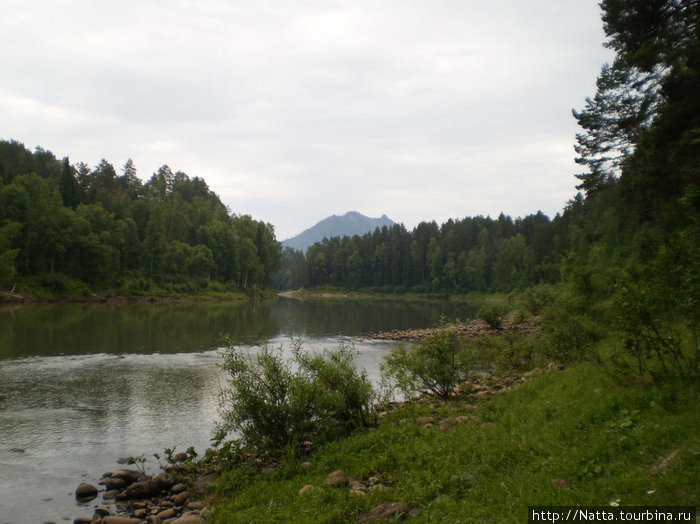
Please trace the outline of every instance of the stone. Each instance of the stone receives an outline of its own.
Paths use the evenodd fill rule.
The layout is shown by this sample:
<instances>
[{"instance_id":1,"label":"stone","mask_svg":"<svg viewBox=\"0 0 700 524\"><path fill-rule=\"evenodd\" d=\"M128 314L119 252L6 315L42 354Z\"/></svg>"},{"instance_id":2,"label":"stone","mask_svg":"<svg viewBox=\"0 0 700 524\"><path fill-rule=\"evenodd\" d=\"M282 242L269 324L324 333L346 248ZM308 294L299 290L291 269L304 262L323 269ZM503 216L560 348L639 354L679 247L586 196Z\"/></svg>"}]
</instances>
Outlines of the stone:
<instances>
[{"instance_id":1,"label":"stone","mask_svg":"<svg viewBox=\"0 0 700 524\"><path fill-rule=\"evenodd\" d=\"M301 464L302 469L306 469L306 470L310 469L313 465L310 461L306 461Z\"/></svg>"},{"instance_id":2,"label":"stone","mask_svg":"<svg viewBox=\"0 0 700 524\"><path fill-rule=\"evenodd\" d=\"M104 484L108 490L121 490L127 487L127 482L125 479L118 477L112 477L105 479Z\"/></svg>"},{"instance_id":3,"label":"stone","mask_svg":"<svg viewBox=\"0 0 700 524\"><path fill-rule=\"evenodd\" d=\"M559 487L563 489L570 489L570 483L567 479L561 478L554 478L552 479L551 480L552 484Z\"/></svg>"},{"instance_id":4,"label":"stone","mask_svg":"<svg viewBox=\"0 0 700 524\"><path fill-rule=\"evenodd\" d=\"M202 518L206 519L212 516L214 511L208 508L205 508L201 510L200 511L199 513Z\"/></svg>"},{"instance_id":5,"label":"stone","mask_svg":"<svg viewBox=\"0 0 700 524\"><path fill-rule=\"evenodd\" d=\"M187 506L188 509L194 511L198 511L204 509L205 505L203 502L197 501L195 502L190 502Z\"/></svg>"},{"instance_id":6,"label":"stone","mask_svg":"<svg viewBox=\"0 0 700 524\"><path fill-rule=\"evenodd\" d=\"M91 524L92 520L91 518L87 517L78 517L73 520L73 524Z\"/></svg>"},{"instance_id":7,"label":"stone","mask_svg":"<svg viewBox=\"0 0 700 524\"><path fill-rule=\"evenodd\" d=\"M172 524L204 524L205 520L201 516L195 515L185 515L173 521Z\"/></svg>"},{"instance_id":8,"label":"stone","mask_svg":"<svg viewBox=\"0 0 700 524\"><path fill-rule=\"evenodd\" d=\"M309 492L314 489L314 486L310 484L307 484L300 489L299 492L300 495L303 495Z\"/></svg>"},{"instance_id":9,"label":"stone","mask_svg":"<svg viewBox=\"0 0 700 524\"><path fill-rule=\"evenodd\" d=\"M185 504L190 497L190 492L188 491L183 491L173 496L172 500L175 505L180 506Z\"/></svg>"},{"instance_id":10,"label":"stone","mask_svg":"<svg viewBox=\"0 0 700 524\"><path fill-rule=\"evenodd\" d=\"M98 492L98 488L90 484L86 483L82 483L76 488L75 495L75 499L84 502L86 502L93 499L97 497Z\"/></svg>"},{"instance_id":11,"label":"stone","mask_svg":"<svg viewBox=\"0 0 700 524\"><path fill-rule=\"evenodd\" d=\"M173 479L169 474L165 473L159 473L151 476L151 483L158 489L164 490L169 488L175 483Z\"/></svg>"},{"instance_id":12,"label":"stone","mask_svg":"<svg viewBox=\"0 0 700 524\"><path fill-rule=\"evenodd\" d=\"M115 471L111 473L111 478L120 478L126 481L127 484L131 484L141 479L143 475L140 471L132 469L121 469Z\"/></svg>"},{"instance_id":13,"label":"stone","mask_svg":"<svg viewBox=\"0 0 700 524\"><path fill-rule=\"evenodd\" d=\"M480 427L483 428L490 428L495 426L495 423L493 422L483 422Z\"/></svg>"},{"instance_id":14,"label":"stone","mask_svg":"<svg viewBox=\"0 0 700 524\"><path fill-rule=\"evenodd\" d=\"M415 420L419 424L424 424L422 425L429 424L433 424L435 421L434 417L428 416L424 417L420 417Z\"/></svg>"},{"instance_id":15,"label":"stone","mask_svg":"<svg viewBox=\"0 0 700 524\"><path fill-rule=\"evenodd\" d=\"M405 503L399 502L393 502L391 503L385 503L375 507L367 513L359 518L357 522L364 523L369 523L376 522L391 517L399 516L400 514L404 514L408 511L408 507Z\"/></svg>"},{"instance_id":16,"label":"stone","mask_svg":"<svg viewBox=\"0 0 700 524\"><path fill-rule=\"evenodd\" d=\"M110 516L115 514L108 508L104 506L99 506L94 509L94 514L100 517Z\"/></svg>"},{"instance_id":17,"label":"stone","mask_svg":"<svg viewBox=\"0 0 700 524\"><path fill-rule=\"evenodd\" d=\"M213 473L211 474L201 476L196 479L195 485L198 491L202 491L208 487L216 479L217 475Z\"/></svg>"},{"instance_id":18,"label":"stone","mask_svg":"<svg viewBox=\"0 0 700 524\"><path fill-rule=\"evenodd\" d=\"M115 489L111 490L109 490L104 493L103 498L105 501L108 500L113 500L120 491Z\"/></svg>"},{"instance_id":19,"label":"stone","mask_svg":"<svg viewBox=\"0 0 700 524\"><path fill-rule=\"evenodd\" d=\"M150 515L152 516L147 517L146 522L149 524L163 524L163 523L162 519L161 519L155 515Z\"/></svg>"},{"instance_id":20,"label":"stone","mask_svg":"<svg viewBox=\"0 0 700 524\"><path fill-rule=\"evenodd\" d=\"M174 456L174 460L177 462L183 462L187 460L189 458L188 457L187 453L181 452L182 453L178 453Z\"/></svg>"},{"instance_id":21,"label":"stone","mask_svg":"<svg viewBox=\"0 0 700 524\"><path fill-rule=\"evenodd\" d=\"M154 494L154 488L149 482L145 481L138 481L140 482L135 482L128 486L125 493L125 498L139 499L143 499L148 498Z\"/></svg>"},{"instance_id":22,"label":"stone","mask_svg":"<svg viewBox=\"0 0 700 524\"><path fill-rule=\"evenodd\" d=\"M103 518L101 524L140 524L142 523L141 519L138 519L120 516L108 516Z\"/></svg>"},{"instance_id":23,"label":"stone","mask_svg":"<svg viewBox=\"0 0 700 524\"><path fill-rule=\"evenodd\" d=\"M172 486L171 491L173 493L179 493L187 490L187 486L186 485L182 483L175 484L177 485Z\"/></svg>"},{"instance_id":24,"label":"stone","mask_svg":"<svg viewBox=\"0 0 700 524\"><path fill-rule=\"evenodd\" d=\"M444 431L448 431L449 430L457 423L456 419L451 417L448 417L440 421L440 429Z\"/></svg>"},{"instance_id":25,"label":"stone","mask_svg":"<svg viewBox=\"0 0 700 524\"><path fill-rule=\"evenodd\" d=\"M177 513L173 508L169 508L157 513L157 515L156 516L161 519L164 520L176 517Z\"/></svg>"},{"instance_id":26,"label":"stone","mask_svg":"<svg viewBox=\"0 0 700 524\"><path fill-rule=\"evenodd\" d=\"M349 480L347 476L343 470L337 470L330 474L323 482L324 485L336 487L343 486L347 484Z\"/></svg>"},{"instance_id":27,"label":"stone","mask_svg":"<svg viewBox=\"0 0 700 524\"><path fill-rule=\"evenodd\" d=\"M353 480L348 483L350 488L353 489L361 489L366 490L368 487L367 483L361 481Z\"/></svg>"}]
</instances>

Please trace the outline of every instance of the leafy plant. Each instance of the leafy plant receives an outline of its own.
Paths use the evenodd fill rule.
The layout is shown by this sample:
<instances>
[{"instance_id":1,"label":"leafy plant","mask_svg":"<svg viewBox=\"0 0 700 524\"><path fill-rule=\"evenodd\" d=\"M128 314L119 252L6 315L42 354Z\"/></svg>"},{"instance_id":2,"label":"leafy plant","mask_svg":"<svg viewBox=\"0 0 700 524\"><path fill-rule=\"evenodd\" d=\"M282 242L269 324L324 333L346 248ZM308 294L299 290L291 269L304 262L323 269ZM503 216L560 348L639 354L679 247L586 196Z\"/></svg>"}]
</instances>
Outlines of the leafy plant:
<instances>
[{"instance_id":1,"label":"leafy plant","mask_svg":"<svg viewBox=\"0 0 700 524\"><path fill-rule=\"evenodd\" d=\"M127 464L133 466L143 475L145 475L145 465L146 459L144 455L140 455L136 456L131 456L127 458Z\"/></svg>"},{"instance_id":2,"label":"leafy plant","mask_svg":"<svg viewBox=\"0 0 700 524\"><path fill-rule=\"evenodd\" d=\"M292 340L291 358L285 358L283 347L272 349L266 344L259 352L247 353L229 343L223 354L223 369L229 374L229 386L222 391L220 397L220 419L214 441L220 444L232 432L238 433L245 444L262 451L290 449L296 454L302 450L306 441L326 439L372 423L374 415L373 403L377 395L363 372L359 372L354 363L354 347L341 340L336 350L324 350L317 354L304 353L301 340Z\"/></svg>"},{"instance_id":3,"label":"leafy plant","mask_svg":"<svg viewBox=\"0 0 700 524\"><path fill-rule=\"evenodd\" d=\"M417 392L427 390L443 398L448 398L454 390L457 383L468 373L470 361L461 341L455 331L447 328L443 323L442 328L422 339L418 345L409 348L404 344L400 344L387 355L381 367L384 382L390 390L398 389L407 397L414 396Z\"/></svg>"},{"instance_id":4,"label":"leafy plant","mask_svg":"<svg viewBox=\"0 0 700 524\"><path fill-rule=\"evenodd\" d=\"M502 327L503 318L508 311L507 305L495 302L489 302L483 306L478 312L477 317L483 320L492 328L496 329Z\"/></svg>"}]
</instances>

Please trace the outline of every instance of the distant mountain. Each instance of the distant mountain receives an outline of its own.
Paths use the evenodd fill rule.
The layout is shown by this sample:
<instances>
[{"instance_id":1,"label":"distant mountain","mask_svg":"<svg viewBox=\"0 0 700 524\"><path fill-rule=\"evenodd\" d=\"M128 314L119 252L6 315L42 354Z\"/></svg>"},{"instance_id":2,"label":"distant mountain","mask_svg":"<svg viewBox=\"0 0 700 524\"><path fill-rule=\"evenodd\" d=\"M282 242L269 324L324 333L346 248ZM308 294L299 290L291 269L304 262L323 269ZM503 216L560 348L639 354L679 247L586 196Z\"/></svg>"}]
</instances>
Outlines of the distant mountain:
<instances>
[{"instance_id":1,"label":"distant mountain","mask_svg":"<svg viewBox=\"0 0 700 524\"><path fill-rule=\"evenodd\" d=\"M342 216L333 215L321 221L312 227L293 237L283 241L282 248L288 247L305 252L309 246L325 238L360 235L361 236L369 232L373 232L377 227L390 226L396 223L383 214L380 218L371 218L354 211L351 211Z\"/></svg>"}]
</instances>

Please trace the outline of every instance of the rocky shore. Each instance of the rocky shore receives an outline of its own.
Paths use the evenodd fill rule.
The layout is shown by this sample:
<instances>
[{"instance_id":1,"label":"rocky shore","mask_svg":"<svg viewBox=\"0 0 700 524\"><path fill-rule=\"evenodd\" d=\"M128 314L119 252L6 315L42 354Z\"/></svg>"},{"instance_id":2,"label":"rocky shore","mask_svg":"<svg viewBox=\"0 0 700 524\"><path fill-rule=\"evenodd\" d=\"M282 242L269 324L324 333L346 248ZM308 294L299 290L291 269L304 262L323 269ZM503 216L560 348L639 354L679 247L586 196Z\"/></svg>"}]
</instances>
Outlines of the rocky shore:
<instances>
[{"instance_id":1,"label":"rocky shore","mask_svg":"<svg viewBox=\"0 0 700 524\"><path fill-rule=\"evenodd\" d=\"M489 326L487 322L481 319L475 319L465 323L451 324L445 328L449 330L456 331L460 336L469 337L475 337L485 335L496 335L504 333L515 333L527 336L538 332L539 330L536 320L530 319L519 322L515 314L511 313L503 317L500 327L496 328ZM417 341L432 333L434 333L444 328L424 328L422 329L394 330L375 334L367 336L366 339L383 340L408 341Z\"/></svg>"},{"instance_id":2,"label":"rocky shore","mask_svg":"<svg viewBox=\"0 0 700 524\"><path fill-rule=\"evenodd\" d=\"M104 474L97 486L82 482L76 489L75 494L76 500L82 503L88 503L96 499L102 491L102 503L95 505L91 516L74 518L74 524L202 524L212 513L212 509L203 502L193 499L192 490L167 472L148 475L136 469L121 469ZM193 487L195 494L200 492L214 479L213 475L197 477Z\"/></svg>"}]
</instances>

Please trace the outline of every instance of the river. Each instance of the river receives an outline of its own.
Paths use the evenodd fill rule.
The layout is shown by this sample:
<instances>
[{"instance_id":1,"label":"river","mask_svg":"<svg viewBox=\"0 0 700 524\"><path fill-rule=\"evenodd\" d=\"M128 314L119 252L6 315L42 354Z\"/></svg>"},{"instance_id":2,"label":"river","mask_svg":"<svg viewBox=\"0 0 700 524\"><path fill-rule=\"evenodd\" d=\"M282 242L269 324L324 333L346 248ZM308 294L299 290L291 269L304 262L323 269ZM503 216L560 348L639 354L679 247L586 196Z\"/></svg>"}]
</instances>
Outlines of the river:
<instances>
[{"instance_id":1,"label":"river","mask_svg":"<svg viewBox=\"0 0 700 524\"><path fill-rule=\"evenodd\" d=\"M307 350L336 347L340 336L355 343L358 366L365 369L372 380L379 378L379 364L395 343L367 340L366 335L382 331L431 326L441 317L468 319L475 313L469 305L442 301L368 300L300 300L282 299L267 302L124 305L82 304L10 306L0 307L0 523L58 522L91 515L99 499L83 505L74 500L74 490L80 482L96 483L103 473L117 468L117 458L144 455L150 472L159 469L153 454L175 447L177 453L193 446L200 452L208 447L217 415L217 395L226 380L218 367L222 335L229 335L238 346L255 347L263 343L288 346L291 337L301 337Z\"/></svg>"}]
</instances>

